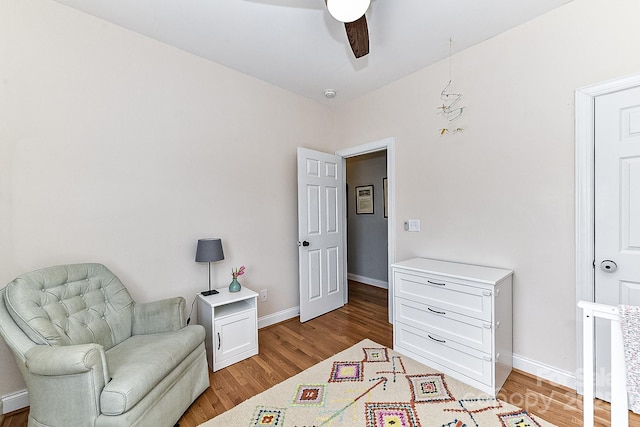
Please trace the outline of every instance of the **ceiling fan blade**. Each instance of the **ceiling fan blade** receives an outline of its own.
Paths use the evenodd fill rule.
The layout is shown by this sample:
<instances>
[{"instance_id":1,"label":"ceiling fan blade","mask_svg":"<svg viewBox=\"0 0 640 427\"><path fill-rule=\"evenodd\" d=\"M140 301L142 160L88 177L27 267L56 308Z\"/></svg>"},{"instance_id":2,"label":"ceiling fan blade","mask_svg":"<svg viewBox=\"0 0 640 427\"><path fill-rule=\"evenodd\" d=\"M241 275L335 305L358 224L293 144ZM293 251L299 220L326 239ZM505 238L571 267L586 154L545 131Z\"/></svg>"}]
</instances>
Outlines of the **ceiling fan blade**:
<instances>
[{"instance_id":1,"label":"ceiling fan blade","mask_svg":"<svg viewBox=\"0 0 640 427\"><path fill-rule=\"evenodd\" d=\"M369 52L369 42L368 27L365 15L364 15L357 20L346 24L345 25L346 33L352 50L356 58L359 58L368 54Z\"/></svg>"}]
</instances>

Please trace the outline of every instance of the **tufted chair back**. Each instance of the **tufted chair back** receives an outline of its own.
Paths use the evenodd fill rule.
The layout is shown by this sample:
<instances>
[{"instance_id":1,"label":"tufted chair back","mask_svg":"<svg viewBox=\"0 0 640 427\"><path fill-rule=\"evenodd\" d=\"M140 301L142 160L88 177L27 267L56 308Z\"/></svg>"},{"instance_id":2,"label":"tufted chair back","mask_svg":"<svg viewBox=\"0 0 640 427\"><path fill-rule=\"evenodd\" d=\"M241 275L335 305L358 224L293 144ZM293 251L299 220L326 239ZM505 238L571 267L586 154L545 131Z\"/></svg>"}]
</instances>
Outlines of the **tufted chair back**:
<instances>
[{"instance_id":1,"label":"tufted chair back","mask_svg":"<svg viewBox=\"0 0 640 427\"><path fill-rule=\"evenodd\" d=\"M101 264L78 264L45 268L22 275L7 285L5 295L5 303L8 311L15 322L35 344L64 345L96 343L102 345L107 350L132 336L132 313L134 302L125 287L113 273Z\"/></svg>"}]
</instances>

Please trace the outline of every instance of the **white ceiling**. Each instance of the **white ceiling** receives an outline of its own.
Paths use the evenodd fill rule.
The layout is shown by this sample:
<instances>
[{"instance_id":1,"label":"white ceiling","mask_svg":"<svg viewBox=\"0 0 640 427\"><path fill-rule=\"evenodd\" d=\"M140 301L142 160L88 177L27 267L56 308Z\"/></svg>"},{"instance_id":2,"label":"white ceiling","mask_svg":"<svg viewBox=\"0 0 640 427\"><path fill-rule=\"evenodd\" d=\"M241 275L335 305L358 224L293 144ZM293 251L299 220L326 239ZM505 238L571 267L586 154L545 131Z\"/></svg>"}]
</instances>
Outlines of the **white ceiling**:
<instances>
[{"instance_id":1,"label":"white ceiling","mask_svg":"<svg viewBox=\"0 0 640 427\"><path fill-rule=\"evenodd\" d=\"M367 14L370 38L370 54L358 60L354 58L345 35L344 25L336 21L328 14L322 0L55 0L110 22L326 104L342 104L447 57L451 38L453 53L459 52L564 4L572 0L373 0ZM324 98L323 91L330 88L337 92L337 97L331 100Z\"/></svg>"}]
</instances>

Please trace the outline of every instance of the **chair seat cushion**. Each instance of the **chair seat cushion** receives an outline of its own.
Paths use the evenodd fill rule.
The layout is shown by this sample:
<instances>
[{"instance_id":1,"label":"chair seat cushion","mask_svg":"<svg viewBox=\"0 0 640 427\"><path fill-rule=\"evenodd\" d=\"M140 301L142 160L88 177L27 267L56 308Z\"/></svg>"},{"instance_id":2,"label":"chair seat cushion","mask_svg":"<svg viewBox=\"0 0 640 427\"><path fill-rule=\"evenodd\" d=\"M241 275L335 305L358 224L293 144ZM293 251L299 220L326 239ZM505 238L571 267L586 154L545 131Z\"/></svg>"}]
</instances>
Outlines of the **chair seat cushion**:
<instances>
[{"instance_id":1,"label":"chair seat cushion","mask_svg":"<svg viewBox=\"0 0 640 427\"><path fill-rule=\"evenodd\" d=\"M204 339L205 334L204 328L199 325L192 325L175 332L133 336L107 351L106 356L109 374L112 378L101 393L100 400L102 414L109 415L117 415L125 413L134 406L197 347Z\"/></svg>"}]
</instances>

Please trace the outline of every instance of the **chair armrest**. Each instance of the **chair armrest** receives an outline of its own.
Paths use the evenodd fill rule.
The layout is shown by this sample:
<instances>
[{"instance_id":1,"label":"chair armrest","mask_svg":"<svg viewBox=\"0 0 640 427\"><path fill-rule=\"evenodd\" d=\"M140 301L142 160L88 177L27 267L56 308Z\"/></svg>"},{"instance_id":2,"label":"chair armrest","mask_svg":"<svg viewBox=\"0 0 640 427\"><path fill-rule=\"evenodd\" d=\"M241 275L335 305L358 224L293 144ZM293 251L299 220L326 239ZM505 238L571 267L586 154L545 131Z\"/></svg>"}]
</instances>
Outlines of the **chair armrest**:
<instances>
[{"instance_id":1,"label":"chair armrest","mask_svg":"<svg viewBox=\"0 0 640 427\"><path fill-rule=\"evenodd\" d=\"M109 380L109 376L104 349L99 344L80 344L82 345L59 346L38 345L28 350L25 356L25 364L29 374L27 378L30 404L30 425L34 419L39 426L85 426L94 425L96 419L100 414L100 397L105 385Z\"/></svg>"},{"instance_id":2,"label":"chair armrest","mask_svg":"<svg viewBox=\"0 0 640 427\"><path fill-rule=\"evenodd\" d=\"M186 326L184 314L186 304L184 298L180 297L173 298L141 304L135 304L133 311L133 324L132 335L140 335L167 332L173 332L181 329Z\"/></svg>"},{"instance_id":3,"label":"chair armrest","mask_svg":"<svg viewBox=\"0 0 640 427\"><path fill-rule=\"evenodd\" d=\"M109 377L105 354L103 347L98 344L83 344L81 345L59 346L52 346L40 345L33 347L25 354L26 366L30 373L43 376L55 376L72 375L97 370L101 375L105 383L109 381Z\"/></svg>"}]
</instances>

